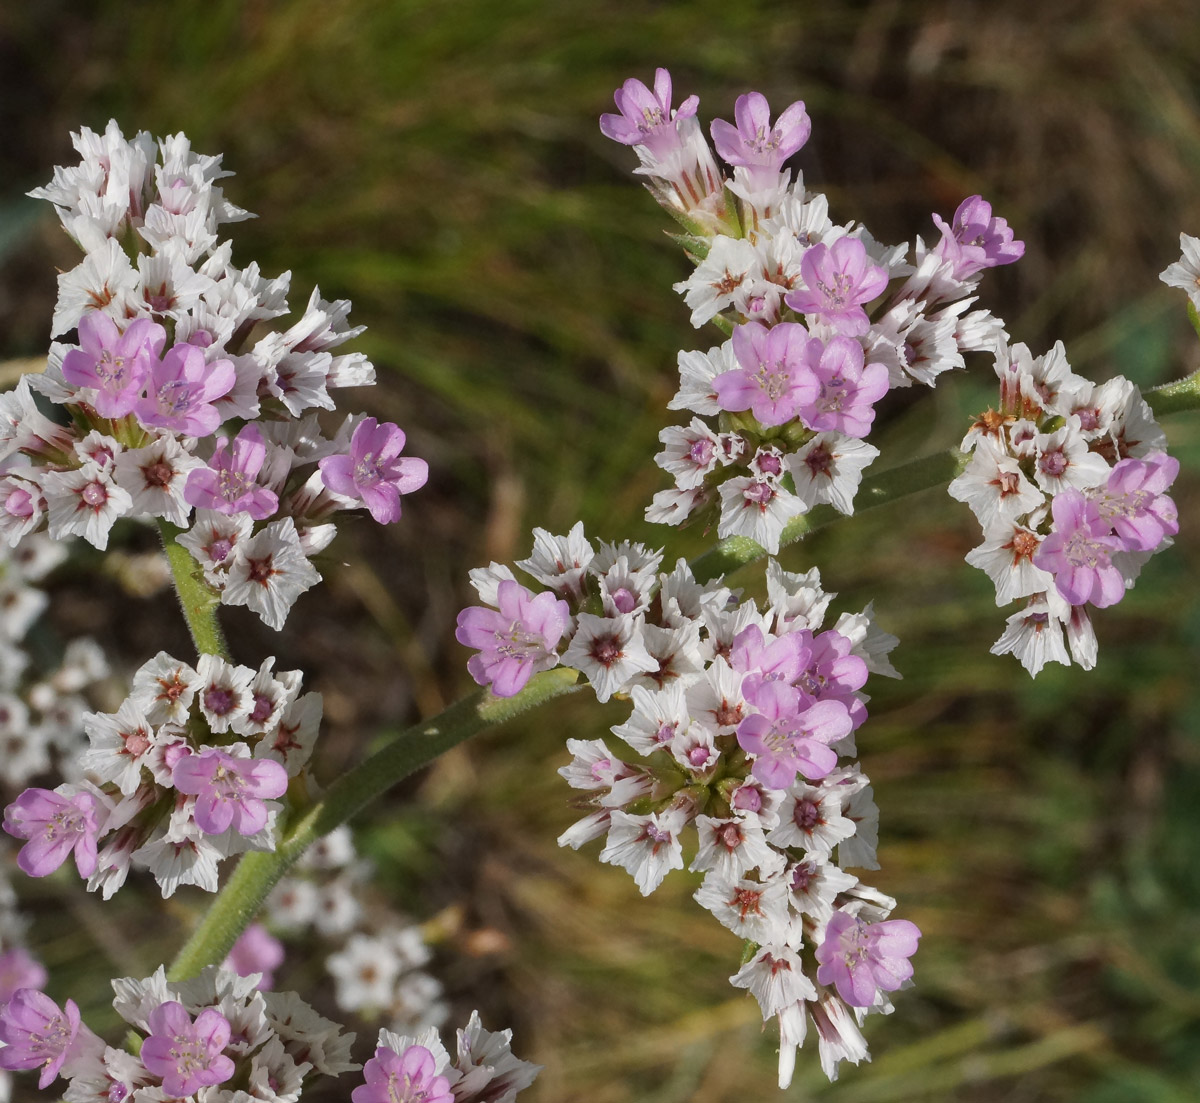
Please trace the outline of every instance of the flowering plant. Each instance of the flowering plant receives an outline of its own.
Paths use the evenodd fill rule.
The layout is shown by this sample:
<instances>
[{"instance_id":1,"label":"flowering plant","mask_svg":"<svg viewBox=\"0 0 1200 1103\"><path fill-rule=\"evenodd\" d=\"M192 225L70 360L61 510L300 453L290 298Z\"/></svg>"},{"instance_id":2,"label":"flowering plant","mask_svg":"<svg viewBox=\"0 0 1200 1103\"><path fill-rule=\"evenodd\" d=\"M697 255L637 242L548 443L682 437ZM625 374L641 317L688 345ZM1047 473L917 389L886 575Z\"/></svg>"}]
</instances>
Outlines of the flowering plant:
<instances>
[{"instance_id":1,"label":"flowering plant","mask_svg":"<svg viewBox=\"0 0 1200 1103\"><path fill-rule=\"evenodd\" d=\"M194 662L160 652L133 672L128 696L114 711L78 709L85 750L62 738L60 785L24 788L3 813L23 873L44 878L68 862L107 900L144 868L168 898L185 885L220 894L169 968L114 980L114 1011L131 1031L123 1049L106 1043L83 1023L77 1004L48 997L44 969L6 932L0 1068L38 1070L40 1088L65 1076L67 1099L294 1100L315 1078L357 1071L349 1035L294 994L270 991L283 947L254 917L264 908L276 929L310 923L348 939L327 961L342 1006L410 1014L411 1033L383 1029L351 1095L356 1103L510 1101L538 1074L472 1014L451 1057L426 1019L444 1017L419 933L397 925L355 932L353 848L341 825L373 797L481 728L582 686L631 708L615 739L569 739L563 775L586 814L558 840L576 849L603 837L600 861L626 869L644 896L685 865L704 876L694 899L745 943L732 986L749 991L779 1034L779 1086L787 1088L811 1023L825 1074L868 1057L862 1024L911 982L921 930L853 871L877 869L879 808L857 757L870 677L898 677L890 656L899 641L877 625L873 606L830 616L819 570L786 571L778 553L825 521L941 481L980 518L986 543L967 558L995 580L999 602L1027 599L994 650L1013 652L1034 675L1049 660L1096 664L1088 607L1114 605L1179 525L1168 490L1178 470L1146 399L1124 379L1095 386L1071 371L1061 346L1035 359L977 299L985 272L1020 260L1024 245L981 196L965 198L949 221L934 214L938 243L885 246L855 222L834 223L828 202L787 166L811 134L802 102L773 117L764 96L749 92L704 138L694 95L673 110L670 75L659 69L653 89L629 79L600 123L605 136L633 148L649 191L676 221L693 273L676 285L697 328L712 323L724 342L679 354L679 387L668 408L692 415L688 425L663 428L656 462L675 482L648 505L649 522L715 524L719 544L690 563L631 540L590 540L580 523L562 537L537 528L522 579L500 562L471 573L480 603L460 613L457 633L479 691L406 733L320 792L309 770L323 703L271 655L248 667L234 662L215 617L219 605L245 605L275 631L321 575L314 562L349 509L390 525L429 477L398 425L352 415L330 433L316 412L337 409L330 390L374 381L366 356L347 351L349 303L313 297L286 323L288 279L236 268L219 228L247 216L223 197L221 159L194 154L185 138L79 132L80 162L32 194L51 202L85 259L60 277L53 336L47 367L0 398L0 532L13 549L78 536L104 551L118 519L149 519L157 526L197 654ZM867 476L881 450L865 441L890 390L935 383L979 353L993 357L1000 404L977 417L958 456L938 456ZM728 583L732 570L766 558L761 598ZM1165 408L1200 406L1194 377L1151 397ZM1185 259L1163 278L1194 285L1195 240L1184 238ZM67 676L82 690L104 664ZM240 858L221 888L221 862Z\"/></svg>"}]
</instances>

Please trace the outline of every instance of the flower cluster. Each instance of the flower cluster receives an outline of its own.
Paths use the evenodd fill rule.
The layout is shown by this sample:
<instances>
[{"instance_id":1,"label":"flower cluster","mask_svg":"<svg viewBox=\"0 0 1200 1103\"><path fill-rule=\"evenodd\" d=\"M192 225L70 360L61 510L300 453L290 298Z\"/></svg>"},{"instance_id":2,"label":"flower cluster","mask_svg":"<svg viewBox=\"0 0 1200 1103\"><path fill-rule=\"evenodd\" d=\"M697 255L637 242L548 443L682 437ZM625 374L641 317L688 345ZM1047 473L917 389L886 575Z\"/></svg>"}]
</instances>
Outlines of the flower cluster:
<instances>
[{"instance_id":1,"label":"flower cluster","mask_svg":"<svg viewBox=\"0 0 1200 1103\"><path fill-rule=\"evenodd\" d=\"M67 1000L61 1008L35 987L20 988L0 1014L0 1038L8 1044L0 1052L0 1066L8 1070L40 1068L39 1087L44 1089L60 1075L70 1081L63 1095L74 1103L110 1103L116 1099L139 1103L201 1099L206 1103L235 1103L251 1099L270 1099L280 1103L294 1103L306 1082L318 1075L335 1076L361 1067L349 1060L354 1034L344 1034L338 1025L318 1015L293 993L259 992L257 975L245 979L230 971L209 966L194 980L170 984L161 968L147 979L115 979L113 1008L129 1027L137 1049L110 1047L82 1023L75 1001Z\"/></svg>"},{"instance_id":2,"label":"flower cluster","mask_svg":"<svg viewBox=\"0 0 1200 1103\"><path fill-rule=\"evenodd\" d=\"M457 1053L453 1060L432 1026L416 1037L398 1035L385 1029L380 1031L374 1057L363 1067L365 1082L351 1093L352 1103L513 1103L519 1093L532 1084L542 1067L515 1057L511 1051L511 1031L491 1032L482 1027L478 1012L472 1012L466 1028L457 1030Z\"/></svg>"},{"instance_id":3,"label":"flower cluster","mask_svg":"<svg viewBox=\"0 0 1200 1103\"><path fill-rule=\"evenodd\" d=\"M685 830L693 823L697 837L690 869L706 873L695 899L725 926L758 948L732 982L755 993L766 1019L778 1016L781 1035L781 1083L786 1083L810 1016L817 1028L822 1064L832 1078L841 1059L859 1061L867 1052L853 1013L891 1009L886 996L912 973L907 961L920 934L910 922L886 919L896 902L864 884L844 867L874 868L878 814L868 779L854 762L855 732L867 717L863 688L870 672L897 677L886 655L898 641L875 627L871 610L841 616L832 629L821 630L832 595L822 591L818 571L791 575L770 560L767 571L768 608L740 598L720 581L700 584L682 559L669 574L659 570L662 556L636 544L591 546L579 524L564 538L535 529L534 555L517 565L547 589L533 596L499 563L471 574L480 597L500 611L475 606L459 616L459 640L481 648L469 669L496 693L515 692L534 671L561 663L583 673L601 702L618 695L632 699L632 714L612 731L630 750L618 756L601 740L567 740L574 761L560 771L590 811L558 840L575 848L604 836L600 860L627 869L644 895L654 892L670 870L683 868Z\"/></svg>"},{"instance_id":4,"label":"flower cluster","mask_svg":"<svg viewBox=\"0 0 1200 1103\"><path fill-rule=\"evenodd\" d=\"M1166 439L1135 384L1120 376L1098 385L1072 372L1061 343L1036 359L1023 344L998 347L995 367L1000 383L999 403L976 418L961 447L972 456L962 473L949 486L950 495L971 507L983 529L984 543L967 554L967 562L985 571L995 584L997 605L1025 601L991 651L997 654L1012 653L1035 676L1048 661L1094 667L1098 645L1087 606L1103 608L1120 601L1151 554L1168 544L1178 528L1174 503L1165 493L1178 471L1178 462L1165 454Z\"/></svg>"},{"instance_id":5,"label":"flower cluster","mask_svg":"<svg viewBox=\"0 0 1200 1103\"><path fill-rule=\"evenodd\" d=\"M964 352L989 350L1004 333L1001 321L986 310L970 310L983 270L1020 259L1025 248L979 195L962 202L950 224L934 215L942 239L930 250L919 237L911 248L880 245L861 225L833 223L826 196L805 190L802 176L783 167L810 135L810 123L802 102L793 103L772 123L768 104L759 92L738 97L734 124L717 119L710 128L716 152L732 171L722 173L697 121L694 95L672 114L670 76L660 68L653 92L632 78L615 94L619 113L601 116L601 129L608 137L634 148L652 194L687 230L679 239L696 265L693 275L675 286L690 307L693 326L714 320L731 337L722 346L679 354L680 386L669 407L697 414L686 427L668 427L659 435L664 448L654 459L675 478L675 487L655 495L646 518L673 526L709 508L719 513L718 535L749 537L774 554L787 521L823 502L848 515L864 471L879 451L863 440L872 426L875 404L890 388L933 383L941 373L964 366Z\"/></svg>"},{"instance_id":6,"label":"flower cluster","mask_svg":"<svg viewBox=\"0 0 1200 1103\"><path fill-rule=\"evenodd\" d=\"M363 904L372 870L370 863L357 856L350 829L343 825L318 841L304 854L291 875L281 880L268 899L266 909L270 925L288 939L298 939L311 931L338 946L325 960L326 969L334 982L334 998L342 1011L384 1016L394 1030L408 1030L441 1025L448 1012L440 982L420 968L432 959L420 929L381 900L368 910Z\"/></svg>"},{"instance_id":7,"label":"flower cluster","mask_svg":"<svg viewBox=\"0 0 1200 1103\"><path fill-rule=\"evenodd\" d=\"M161 652L135 672L130 696L115 713L86 713L82 721L91 746L80 758L81 782L61 784L56 790L27 789L5 810L4 829L25 842L17 862L30 876L46 876L73 855L78 872L107 899L123 884L132 864L150 869L166 897L186 883L216 892L220 859L249 850L274 850L274 823L280 798L311 755L321 716L321 696L315 693L301 694L300 671L276 672L271 657L256 671L203 654L196 668Z\"/></svg>"},{"instance_id":8,"label":"flower cluster","mask_svg":"<svg viewBox=\"0 0 1200 1103\"><path fill-rule=\"evenodd\" d=\"M347 325L348 301L324 301L315 290L301 315L282 329L290 274L266 280L254 264L240 270L232 265L230 243L218 239L221 225L249 216L226 200L215 182L228 175L216 157L195 154L182 134L155 143L145 132L127 141L113 122L102 135L83 128L73 139L83 161L74 168L56 168L52 183L30 194L52 202L67 232L86 254L79 266L61 275L52 336L77 332L77 344L53 344L44 374L26 377L0 401L0 534L11 544L44 527L56 539L78 534L102 550L118 517L154 518L189 533L183 538L225 604L247 606L278 630L297 596L320 579L309 560L334 538L333 513L363 506L381 523L400 519L400 496L418 489L428 477L425 460L399 456L406 437L398 426L350 416L331 440L323 435L315 410L335 410L330 389L374 383L374 369L363 355L340 348L363 330ZM60 425L39 411L33 391L64 409L70 424Z\"/></svg>"}]
</instances>

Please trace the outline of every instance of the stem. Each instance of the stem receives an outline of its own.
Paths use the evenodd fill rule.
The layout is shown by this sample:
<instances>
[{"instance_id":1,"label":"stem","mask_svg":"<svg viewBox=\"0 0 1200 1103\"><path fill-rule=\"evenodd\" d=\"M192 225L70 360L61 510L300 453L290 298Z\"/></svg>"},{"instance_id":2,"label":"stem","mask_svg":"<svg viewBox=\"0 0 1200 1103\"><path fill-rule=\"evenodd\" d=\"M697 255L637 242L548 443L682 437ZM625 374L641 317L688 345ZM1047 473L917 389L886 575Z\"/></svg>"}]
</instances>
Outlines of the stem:
<instances>
[{"instance_id":1,"label":"stem","mask_svg":"<svg viewBox=\"0 0 1200 1103\"><path fill-rule=\"evenodd\" d=\"M484 689L473 693L431 719L422 722L395 737L387 745L337 781L289 827L273 852L247 853L169 969L168 978L177 981L196 975L205 965L222 961L245 926L254 918L272 887L311 843L340 825L388 788L476 733L576 689L578 671L561 667L535 676L517 696L499 699Z\"/></svg>"},{"instance_id":2,"label":"stem","mask_svg":"<svg viewBox=\"0 0 1200 1103\"><path fill-rule=\"evenodd\" d=\"M1200 370L1182 379L1146 391L1143 396L1158 416L1184 411L1200 409Z\"/></svg>"},{"instance_id":3,"label":"stem","mask_svg":"<svg viewBox=\"0 0 1200 1103\"><path fill-rule=\"evenodd\" d=\"M245 926L254 918L271 889L311 843L345 821L388 788L478 732L575 689L578 673L561 667L535 676L521 693L509 699L497 698L486 691L476 692L394 738L389 744L342 777L288 829L275 851L247 853L171 967L168 976L174 982L195 975L205 965L223 960ZM858 510L871 509L952 480L962 471L970 457L955 448L911 461L864 478L855 500ZM215 617L217 601L189 553L175 542L173 527L163 522L164 541L190 629L199 649L224 646ZM690 564L697 580L703 582L738 569L767 555L762 546L745 537L728 537ZM1157 415L1200 409L1200 374L1195 374L1144 395ZM821 506L792 520L781 535L781 546L794 542L842 516L829 506Z\"/></svg>"},{"instance_id":4,"label":"stem","mask_svg":"<svg viewBox=\"0 0 1200 1103\"><path fill-rule=\"evenodd\" d=\"M220 603L218 593L206 582L200 565L186 548L178 543L178 536L184 531L161 518L158 523L164 547L183 614L198 655L213 654L229 660L230 654L216 614Z\"/></svg>"}]
</instances>

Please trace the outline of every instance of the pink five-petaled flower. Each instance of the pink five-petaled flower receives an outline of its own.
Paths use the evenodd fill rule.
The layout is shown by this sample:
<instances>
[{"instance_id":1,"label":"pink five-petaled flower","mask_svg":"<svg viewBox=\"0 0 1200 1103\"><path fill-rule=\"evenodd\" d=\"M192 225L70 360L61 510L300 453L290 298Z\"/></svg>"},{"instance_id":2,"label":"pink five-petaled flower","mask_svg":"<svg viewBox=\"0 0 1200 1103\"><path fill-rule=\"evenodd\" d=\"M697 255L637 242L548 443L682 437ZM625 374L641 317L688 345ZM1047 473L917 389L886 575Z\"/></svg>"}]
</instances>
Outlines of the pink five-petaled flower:
<instances>
[{"instance_id":1,"label":"pink five-petaled flower","mask_svg":"<svg viewBox=\"0 0 1200 1103\"><path fill-rule=\"evenodd\" d=\"M454 1103L447 1077L437 1076L435 1060L430 1050L420 1045L409 1045L401 1055L388 1047L378 1046L374 1057L367 1062L363 1071L365 1083L355 1088L351 1094L352 1103Z\"/></svg>"},{"instance_id":2,"label":"pink five-petaled flower","mask_svg":"<svg viewBox=\"0 0 1200 1103\"><path fill-rule=\"evenodd\" d=\"M798 694L790 687L777 682L766 682L759 686L754 705L760 710L742 720L737 729L737 740L742 749L755 756L752 775L769 788L783 791L792 785L798 772L810 780L821 780L836 766L838 754L828 745L849 734L854 727L845 703L834 700L819 701L798 712Z\"/></svg>"},{"instance_id":3,"label":"pink five-petaled flower","mask_svg":"<svg viewBox=\"0 0 1200 1103\"><path fill-rule=\"evenodd\" d=\"M171 773L174 788L185 794L196 796L194 816L197 824L206 834L221 834L232 826L242 836L253 836L265 826L268 816L264 800L283 796L289 780L285 768L273 759L236 758L222 750L209 747L197 754L185 755L176 762Z\"/></svg>"},{"instance_id":4,"label":"pink five-petaled flower","mask_svg":"<svg viewBox=\"0 0 1200 1103\"><path fill-rule=\"evenodd\" d=\"M0 1012L18 989L28 988L39 989L46 983L48 976L43 966L22 947L14 946L0 955Z\"/></svg>"},{"instance_id":5,"label":"pink five-petaled flower","mask_svg":"<svg viewBox=\"0 0 1200 1103\"><path fill-rule=\"evenodd\" d=\"M481 653L469 659L468 670L479 685L490 685L495 696L511 697L523 688L533 673L557 666L559 659L556 649L570 619L569 605L549 590L535 596L514 580L508 579L500 582L496 590L498 610L481 607L469 607L460 613L457 620L456 639L465 646L478 649Z\"/></svg>"},{"instance_id":6,"label":"pink five-petaled flower","mask_svg":"<svg viewBox=\"0 0 1200 1103\"><path fill-rule=\"evenodd\" d=\"M23 988L16 991L0 1013L0 1041L7 1043L0 1051L0 1068L12 1071L41 1067L38 1084L39 1089L45 1089L57 1076L80 1032L81 1024L77 1005L69 998L62 1009L43 993L33 988Z\"/></svg>"},{"instance_id":7,"label":"pink five-petaled flower","mask_svg":"<svg viewBox=\"0 0 1200 1103\"><path fill-rule=\"evenodd\" d=\"M811 124L802 101L797 101L785 109L772 127L768 102L761 93L751 92L738 97L735 107L736 126L722 119L713 120L710 128L716 151L728 164L748 168L752 185L769 185L787 159L799 150L807 141L811 131Z\"/></svg>"},{"instance_id":8,"label":"pink five-petaled flower","mask_svg":"<svg viewBox=\"0 0 1200 1103\"><path fill-rule=\"evenodd\" d=\"M816 316L840 333L852 336L864 335L869 329L869 319L862 305L878 297L888 283L887 271L869 261L864 244L857 238L846 236L835 241L832 247L821 244L811 246L804 254L801 263L801 274L806 286L785 296L785 303L799 313Z\"/></svg>"},{"instance_id":9,"label":"pink five-petaled flower","mask_svg":"<svg viewBox=\"0 0 1200 1103\"><path fill-rule=\"evenodd\" d=\"M222 414L212 403L227 394L237 382L234 364L225 358L207 362L202 347L187 343L173 345L161 361L156 359L151 365L146 383L147 396L136 403L132 411L143 425L171 430L184 435L202 437L211 434L221 422Z\"/></svg>"},{"instance_id":10,"label":"pink five-petaled flower","mask_svg":"<svg viewBox=\"0 0 1200 1103\"><path fill-rule=\"evenodd\" d=\"M36 877L46 876L58 868L73 850L76 867L81 877L90 877L97 865L97 837L99 830L95 797L85 792L66 793L38 788L28 788L5 809L3 827L13 837L29 840L17 855L18 866L28 875Z\"/></svg>"},{"instance_id":11,"label":"pink five-petaled flower","mask_svg":"<svg viewBox=\"0 0 1200 1103\"><path fill-rule=\"evenodd\" d=\"M1120 538L1112 534L1111 525L1102 518L1096 505L1087 499L1081 491L1072 488L1055 495L1052 502L1053 530L1039 545L1031 560L1035 566L1054 575L1056 590L1070 605L1082 605L1089 602L1101 609L1119 602L1126 592L1123 574L1112 562L1112 555L1126 548Z\"/></svg>"},{"instance_id":12,"label":"pink five-petaled flower","mask_svg":"<svg viewBox=\"0 0 1200 1103\"><path fill-rule=\"evenodd\" d=\"M1101 519L1110 525L1128 551L1153 551L1168 537L1178 533L1178 517L1174 501L1164 493L1178 474L1179 462L1163 452L1155 452L1142 459L1129 458L1122 460L1113 468L1105 486L1088 492L1098 509Z\"/></svg>"},{"instance_id":13,"label":"pink five-petaled flower","mask_svg":"<svg viewBox=\"0 0 1200 1103\"><path fill-rule=\"evenodd\" d=\"M399 521L401 514L401 495L413 492L424 485L428 477L428 464L421 458L398 456L405 443L405 434L396 424L379 422L369 416L356 426L351 441L349 454L326 457L318 463L324 485L337 494L363 500L375 522L383 524Z\"/></svg>"},{"instance_id":14,"label":"pink five-petaled flower","mask_svg":"<svg viewBox=\"0 0 1200 1103\"><path fill-rule=\"evenodd\" d=\"M141 1043L140 1060L151 1074L161 1078L163 1091L170 1098L190 1096L202 1087L223 1083L233 1075L235 1068L234 1061L222 1052L230 1040L231 1030L229 1021L216 1008L208 1008L200 1012L194 1023L183 1005L174 1001L166 1001L149 1014L150 1035Z\"/></svg>"},{"instance_id":15,"label":"pink five-petaled flower","mask_svg":"<svg viewBox=\"0 0 1200 1103\"><path fill-rule=\"evenodd\" d=\"M81 348L69 350L62 361L63 379L72 386L96 388L95 410L104 418L122 417L133 409L153 361L161 352L167 336L163 327L148 319L135 319L122 334L114 321L100 311L88 311L77 324Z\"/></svg>"},{"instance_id":16,"label":"pink five-petaled flower","mask_svg":"<svg viewBox=\"0 0 1200 1103\"><path fill-rule=\"evenodd\" d=\"M864 437L869 431L874 418L873 404L887 392L889 383L886 365L878 363L864 364L863 348L858 341L842 336L834 336L824 347L818 339L809 342L806 355L810 369L817 382L817 395L801 409L801 418L808 427L819 432L836 431L855 438Z\"/></svg>"},{"instance_id":17,"label":"pink five-petaled flower","mask_svg":"<svg viewBox=\"0 0 1200 1103\"><path fill-rule=\"evenodd\" d=\"M266 459L266 445L257 427L248 423L231 443L221 439L208 466L194 469L189 473L184 488L184 498L191 505L227 514L245 512L255 520L262 520L272 515L278 507L278 496L270 489L257 485L255 480Z\"/></svg>"},{"instance_id":18,"label":"pink five-petaled flower","mask_svg":"<svg viewBox=\"0 0 1200 1103\"><path fill-rule=\"evenodd\" d=\"M942 233L942 238L933 252L953 265L953 278L963 280L986 268L1013 263L1024 255L1025 245L1014 236L1005 219L992 216L992 209L989 203L977 195L964 200L957 209L949 226L936 213L931 217Z\"/></svg>"},{"instance_id":19,"label":"pink five-petaled flower","mask_svg":"<svg viewBox=\"0 0 1200 1103\"><path fill-rule=\"evenodd\" d=\"M676 121L695 115L698 107L698 97L694 95L687 98L675 113L671 112L672 84L669 72L663 68L657 68L653 93L639 80L630 77L613 95L620 114L605 113L600 118L601 131L606 137L625 145L645 145L659 162L665 160L680 143Z\"/></svg>"},{"instance_id":20,"label":"pink five-petaled flower","mask_svg":"<svg viewBox=\"0 0 1200 1103\"><path fill-rule=\"evenodd\" d=\"M870 924L844 911L836 911L828 921L823 941L816 951L818 966L817 979L820 984L834 984L841 999L853 1007L868 1007L873 1005L879 990L894 991L914 972L909 958L916 950L921 933L915 924L906 920L891 920Z\"/></svg>"},{"instance_id":21,"label":"pink five-petaled flower","mask_svg":"<svg viewBox=\"0 0 1200 1103\"><path fill-rule=\"evenodd\" d=\"M769 328L755 322L735 328L732 339L732 347L740 368L718 374L712 382L720 407L731 412L749 410L764 427L783 425L794 419L801 407L814 401L818 394L819 384L804 359L809 337L804 327L796 323L781 323Z\"/></svg>"},{"instance_id":22,"label":"pink five-petaled flower","mask_svg":"<svg viewBox=\"0 0 1200 1103\"><path fill-rule=\"evenodd\" d=\"M284 945L260 923L252 923L240 934L229 953L222 967L232 970L243 977L261 973L258 987L259 991L269 991L274 985L273 970L282 964L285 956Z\"/></svg>"}]
</instances>

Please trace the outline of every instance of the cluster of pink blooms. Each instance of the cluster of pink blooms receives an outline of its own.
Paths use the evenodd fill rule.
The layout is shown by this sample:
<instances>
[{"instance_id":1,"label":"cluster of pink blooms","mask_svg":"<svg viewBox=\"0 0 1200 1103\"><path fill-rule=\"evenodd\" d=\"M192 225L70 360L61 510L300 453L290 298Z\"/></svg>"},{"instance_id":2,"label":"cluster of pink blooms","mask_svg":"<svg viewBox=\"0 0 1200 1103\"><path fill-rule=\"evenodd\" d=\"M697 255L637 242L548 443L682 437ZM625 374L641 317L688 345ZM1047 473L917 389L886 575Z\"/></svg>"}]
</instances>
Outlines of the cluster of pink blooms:
<instances>
[{"instance_id":1,"label":"cluster of pink blooms","mask_svg":"<svg viewBox=\"0 0 1200 1103\"><path fill-rule=\"evenodd\" d=\"M352 1103L513 1103L519 1093L532 1084L542 1067L519 1059L511 1053L511 1031L491 1032L482 1027L478 1012L472 1012L466 1028L457 1030L457 1055L452 1059L432 1026L417 1036L400 1036L386 1029L380 1030L376 1052L363 1068L364 1082L351 1093Z\"/></svg>"},{"instance_id":2,"label":"cluster of pink blooms","mask_svg":"<svg viewBox=\"0 0 1200 1103\"><path fill-rule=\"evenodd\" d=\"M854 762L855 732L867 717L864 688L869 672L897 677L886 655L898 641L875 627L871 610L841 616L832 629L821 630L832 596L821 589L818 571L791 575L769 560L765 610L718 581L700 584L682 559L669 573L660 571L662 555L631 543L592 547L579 524L564 538L536 529L534 553L517 565L546 589L534 595L499 563L472 573L472 583L489 607L468 608L459 617L458 639L480 651L468 664L473 676L501 696L517 692L534 672L562 664L581 671L601 702L616 696L632 699L632 715L611 731L629 748L618 756L601 740L567 740L574 761L561 772L589 812L558 840L574 849L604 836L600 860L627 869L644 895L656 889L670 870L683 868L685 829L694 824L697 839L690 869L706 873L695 899L730 930L755 944L754 955L730 981L757 997L765 1020L778 1017L781 1041L780 1081L785 1087L810 1018L817 1032L822 1065L832 1079L843 1058L856 1063L868 1054L859 1026L866 1012L891 1010L887 995L908 979L920 931L909 921L887 919L896 902L860 881L844 867L874 868L878 816L868 779Z\"/></svg>"},{"instance_id":3,"label":"cluster of pink blooms","mask_svg":"<svg viewBox=\"0 0 1200 1103\"><path fill-rule=\"evenodd\" d=\"M295 598L320 579L310 560L336 535L331 516L340 510L364 507L383 524L400 519L402 497L427 481L426 461L400 455L406 437L397 425L350 416L332 440L323 435L315 411L336 409L330 389L374 383L374 369L362 353L341 351L362 329L347 325L348 301L325 302L315 290L301 315L283 329L290 273L266 280L256 266L233 267L229 241L219 241L220 226L249 216L226 200L216 181L228 175L217 157L194 154L183 134L155 142L144 132L127 141L112 122L102 135L85 129L73 138L82 163L56 169L52 182L30 194L53 203L65 229L86 255L78 267L60 275L52 337L77 332L77 344L53 344L46 369L0 397L0 536L13 545L28 533L46 528L54 539L77 535L103 550L114 523L121 517L154 518L189 531L185 540L225 604L248 606L273 628L280 629ZM58 423L39 411L33 392L65 409L67 424Z\"/></svg>"},{"instance_id":4,"label":"cluster of pink blooms","mask_svg":"<svg viewBox=\"0 0 1200 1103\"><path fill-rule=\"evenodd\" d=\"M113 981L115 1011L131 1030L120 1048L108 1045L82 1022L77 1004L68 998L61 1008L35 985L16 990L0 1014L0 1067L11 1070L39 1070L39 1088L45 1089L60 1076L69 1082L62 1096L71 1103L160 1103L164 1100L199 1100L205 1103L248 1103L252 1100L297 1101L305 1084L317 1076L334 1076L361 1068L349 1058L354 1036L320 1015L293 993L261 992L257 974L244 978L227 969L208 967L194 980L168 984L162 969L145 979L121 978Z\"/></svg>"},{"instance_id":5,"label":"cluster of pink blooms","mask_svg":"<svg viewBox=\"0 0 1200 1103\"><path fill-rule=\"evenodd\" d=\"M18 855L18 865L31 876L46 876L72 856L79 874L108 899L124 882L132 865L150 869L166 898L186 883L216 892L219 860L247 850L274 850L274 826L279 799L309 758L319 726L322 702L319 693L301 694L300 671L276 672L271 657L256 671L203 654L196 668L161 652L135 672L130 696L115 713L85 713L82 720L90 745L79 759L80 780L53 789L28 788L4 810L4 830L25 842Z\"/></svg>"},{"instance_id":6,"label":"cluster of pink blooms","mask_svg":"<svg viewBox=\"0 0 1200 1103\"><path fill-rule=\"evenodd\" d=\"M961 445L972 459L949 487L950 495L971 507L982 527L985 542L966 555L967 562L986 572L995 584L997 605L1024 601L991 651L997 654L1012 653L1035 676L1048 661L1094 667L1098 646L1087 606L1104 608L1120 601L1148 558L1178 531L1175 505L1166 492L1178 472L1178 462L1165 453L1166 439L1135 384L1119 376L1098 385L1072 372L1061 343L1035 359L1024 345L1000 346L995 357L1000 386L999 404L978 417Z\"/></svg>"},{"instance_id":7,"label":"cluster of pink blooms","mask_svg":"<svg viewBox=\"0 0 1200 1103\"><path fill-rule=\"evenodd\" d=\"M699 125L695 95L673 112L670 74L660 68L652 91L632 78L614 96L620 113L601 116L603 134L634 149L649 190L687 231L679 239L697 267L689 278L675 286L691 309L693 326L714 321L731 338L718 347L679 354L680 387L669 406L696 415L688 426L663 429L657 463L675 478L676 487L656 494L646 518L674 525L711 508L718 513L718 536L747 536L775 554L787 521L824 502L848 515L864 472L879 452L864 440L874 420L874 405L891 388L934 383L941 373L964 366L964 352L988 350L1005 334L1001 321L985 309L971 310L983 270L1020 259L1025 248L979 195L963 201L949 224L934 215L942 239L930 250L919 237L913 246L881 246L861 225L833 223L825 195L811 192L783 165L808 140L811 126L803 102L792 103L772 123L768 102L757 92L738 97L734 124L718 119L710 127L714 147L731 172L721 170Z\"/></svg>"}]
</instances>

